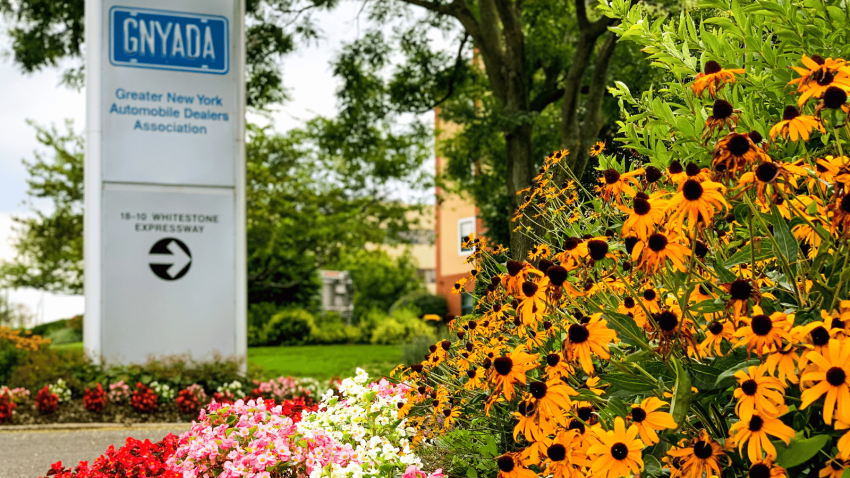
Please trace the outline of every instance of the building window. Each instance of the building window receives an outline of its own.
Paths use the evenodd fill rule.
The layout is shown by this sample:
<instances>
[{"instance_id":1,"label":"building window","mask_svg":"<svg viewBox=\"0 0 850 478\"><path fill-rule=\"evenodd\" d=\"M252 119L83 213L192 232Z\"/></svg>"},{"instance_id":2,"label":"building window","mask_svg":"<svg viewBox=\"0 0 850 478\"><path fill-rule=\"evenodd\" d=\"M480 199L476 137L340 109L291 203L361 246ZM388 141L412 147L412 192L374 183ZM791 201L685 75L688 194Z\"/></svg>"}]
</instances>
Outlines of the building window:
<instances>
[{"instance_id":1,"label":"building window","mask_svg":"<svg viewBox=\"0 0 850 478\"><path fill-rule=\"evenodd\" d=\"M458 222L458 231L459 239L458 237L459 256L468 255L472 253L474 249L473 247L464 248L463 243L470 235L475 233L475 217L471 217L467 218L461 219Z\"/></svg>"},{"instance_id":2,"label":"building window","mask_svg":"<svg viewBox=\"0 0 850 478\"><path fill-rule=\"evenodd\" d=\"M473 311L473 296L469 293L465 292L461 294L461 315L463 316L471 314Z\"/></svg>"}]
</instances>

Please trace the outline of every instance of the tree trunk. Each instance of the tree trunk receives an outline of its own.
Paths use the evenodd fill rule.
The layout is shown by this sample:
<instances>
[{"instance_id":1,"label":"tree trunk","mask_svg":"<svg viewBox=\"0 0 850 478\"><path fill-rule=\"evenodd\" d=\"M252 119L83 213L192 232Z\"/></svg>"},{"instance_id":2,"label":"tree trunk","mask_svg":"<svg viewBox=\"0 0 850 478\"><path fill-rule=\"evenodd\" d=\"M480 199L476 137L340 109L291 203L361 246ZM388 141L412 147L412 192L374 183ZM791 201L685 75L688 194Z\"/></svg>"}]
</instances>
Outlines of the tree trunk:
<instances>
[{"instance_id":1,"label":"tree trunk","mask_svg":"<svg viewBox=\"0 0 850 478\"><path fill-rule=\"evenodd\" d=\"M507 190L511 200L512 209L516 210L524 201L524 195L519 195L515 193L530 186L534 175L534 164L532 140L532 124L523 124L516 127L511 131L505 134L507 157ZM522 218L519 222L511 223L510 248L511 257L520 261L524 259L533 242L526 234L526 220ZM518 231L514 231L518 226L522 226Z\"/></svg>"}]
</instances>

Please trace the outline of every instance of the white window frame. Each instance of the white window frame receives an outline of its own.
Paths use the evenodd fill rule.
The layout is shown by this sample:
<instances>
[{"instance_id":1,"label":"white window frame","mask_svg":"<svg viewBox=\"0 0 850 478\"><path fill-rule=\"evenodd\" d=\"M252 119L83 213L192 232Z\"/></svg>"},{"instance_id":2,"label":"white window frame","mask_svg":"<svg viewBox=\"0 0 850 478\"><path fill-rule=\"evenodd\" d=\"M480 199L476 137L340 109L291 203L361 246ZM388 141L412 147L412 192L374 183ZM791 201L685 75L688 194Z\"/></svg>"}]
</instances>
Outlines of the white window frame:
<instances>
[{"instance_id":1,"label":"white window frame","mask_svg":"<svg viewBox=\"0 0 850 478\"><path fill-rule=\"evenodd\" d=\"M468 234L462 234L462 229L461 225L465 223L471 223L471 233L476 234L476 220L475 215L471 217L463 218L458 220L457 234L458 234L457 242L458 248L458 252L459 256L466 256L470 255L474 252L474 248L469 248L468 250L464 250L461 245L463 238L468 236Z\"/></svg>"}]
</instances>

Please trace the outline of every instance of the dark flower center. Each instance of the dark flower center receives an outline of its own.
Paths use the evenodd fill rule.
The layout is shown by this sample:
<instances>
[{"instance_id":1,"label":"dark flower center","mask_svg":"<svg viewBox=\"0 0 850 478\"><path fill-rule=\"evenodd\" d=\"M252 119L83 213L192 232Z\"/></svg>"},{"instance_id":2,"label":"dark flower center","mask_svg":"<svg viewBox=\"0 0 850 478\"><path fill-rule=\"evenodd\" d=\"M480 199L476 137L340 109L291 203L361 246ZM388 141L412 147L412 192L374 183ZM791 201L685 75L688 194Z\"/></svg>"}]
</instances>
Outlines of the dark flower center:
<instances>
[{"instance_id":1,"label":"dark flower center","mask_svg":"<svg viewBox=\"0 0 850 478\"><path fill-rule=\"evenodd\" d=\"M841 88L834 86L830 86L824 93L823 97L824 105L828 108L833 109L837 109L843 106L846 102L848 97L846 92Z\"/></svg>"},{"instance_id":2,"label":"dark flower center","mask_svg":"<svg viewBox=\"0 0 850 478\"><path fill-rule=\"evenodd\" d=\"M475 369L471 369L467 371L467 374L470 379L474 378L476 374L476 370Z\"/></svg>"},{"instance_id":3,"label":"dark flower center","mask_svg":"<svg viewBox=\"0 0 850 478\"><path fill-rule=\"evenodd\" d=\"M792 120L796 118L800 115L799 110L795 106L789 105L784 108L783 114L783 120L788 121Z\"/></svg>"},{"instance_id":4,"label":"dark flower center","mask_svg":"<svg viewBox=\"0 0 850 478\"><path fill-rule=\"evenodd\" d=\"M574 343L579 344L583 343L588 340L589 336L589 332L585 326L576 324L571 324L568 330L568 335L570 342Z\"/></svg>"},{"instance_id":5,"label":"dark flower center","mask_svg":"<svg viewBox=\"0 0 850 478\"><path fill-rule=\"evenodd\" d=\"M521 272L523 268L523 264L517 261L511 260L507 260L506 267L510 276L515 276Z\"/></svg>"},{"instance_id":6,"label":"dark flower center","mask_svg":"<svg viewBox=\"0 0 850 478\"><path fill-rule=\"evenodd\" d=\"M746 300L749 298L753 291L752 285L747 280L739 279L731 283L730 292L733 300Z\"/></svg>"},{"instance_id":7,"label":"dark flower center","mask_svg":"<svg viewBox=\"0 0 850 478\"><path fill-rule=\"evenodd\" d=\"M421 372L423 370L423 366L420 362L420 364L413 364L410 369L417 373Z\"/></svg>"},{"instance_id":8,"label":"dark flower center","mask_svg":"<svg viewBox=\"0 0 850 478\"><path fill-rule=\"evenodd\" d=\"M631 415L632 413L632 420L637 423L643 422L647 418L647 414L645 410L639 407L634 407L636 408L632 408Z\"/></svg>"},{"instance_id":9,"label":"dark flower center","mask_svg":"<svg viewBox=\"0 0 850 478\"><path fill-rule=\"evenodd\" d=\"M447 340L445 340L441 342L441 347L446 351L448 351L449 350L451 346L451 342Z\"/></svg>"},{"instance_id":10,"label":"dark flower center","mask_svg":"<svg viewBox=\"0 0 850 478\"><path fill-rule=\"evenodd\" d=\"M771 331L773 327L772 321L769 316L763 315L758 315L752 318L751 327L753 331L756 335L763 336L767 335Z\"/></svg>"},{"instance_id":11,"label":"dark flower center","mask_svg":"<svg viewBox=\"0 0 850 478\"><path fill-rule=\"evenodd\" d=\"M613 458L617 460L621 460L625 459L628 455L629 451L627 446L623 443L618 442L614 444L611 448L611 453Z\"/></svg>"},{"instance_id":12,"label":"dark flower center","mask_svg":"<svg viewBox=\"0 0 850 478\"><path fill-rule=\"evenodd\" d=\"M723 332L723 328L724 328L722 324L716 321L712 321L708 326L708 330L714 335L718 335Z\"/></svg>"},{"instance_id":13,"label":"dark flower center","mask_svg":"<svg viewBox=\"0 0 850 478\"><path fill-rule=\"evenodd\" d=\"M548 387L544 382L537 381L529 384L529 391L534 398L539 400L545 397L547 393Z\"/></svg>"},{"instance_id":14,"label":"dark flower center","mask_svg":"<svg viewBox=\"0 0 850 478\"><path fill-rule=\"evenodd\" d=\"M811 60L818 64L819 65L823 65L825 64L825 60L822 56L815 54L811 56Z\"/></svg>"},{"instance_id":15,"label":"dark flower center","mask_svg":"<svg viewBox=\"0 0 850 478\"><path fill-rule=\"evenodd\" d=\"M641 198L635 198L633 205L634 212L639 215L645 215L649 213L651 209L651 205L649 201L645 199Z\"/></svg>"},{"instance_id":16,"label":"dark flower center","mask_svg":"<svg viewBox=\"0 0 850 478\"><path fill-rule=\"evenodd\" d=\"M821 346L825 345L829 342L830 336L828 331L822 326L818 326L810 332L813 344L817 346Z\"/></svg>"},{"instance_id":17,"label":"dark flower center","mask_svg":"<svg viewBox=\"0 0 850 478\"><path fill-rule=\"evenodd\" d=\"M845 383L846 379L846 374L844 370L840 367L833 367L828 369L826 373L826 379L829 384L836 387L841 385Z\"/></svg>"},{"instance_id":18,"label":"dark flower center","mask_svg":"<svg viewBox=\"0 0 850 478\"><path fill-rule=\"evenodd\" d=\"M693 162L689 162L686 167L685 170L687 176L692 177L697 175L701 173L702 169L700 166Z\"/></svg>"},{"instance_id":19,"label":"dark flower center","mask_svg":"<svg viewBox=\"0 0 850 478\"><path fill-rule=\"evenodd\" d=\"M568 251L571 250L575 249L582 241L578 238L570 237L565 240L563 245L564 249Z\"/></svg>"},{"instance_id":20,"label":"dark flower center","mask_svg":"<svg viewBox=\"0 0 850 478\"><path fill-rule=\"evenodd\" d=\"M729 151L732 155L738 156L742 156L750 150L750 142L747 137L741 134L734 134L727 143L727 147Z\"/></svg>"},{"instance_id":21,"label":"dark flower center","mask_svg":"<svg viewBox=\"0 0 850 478\"><path fill-rule=\"evenodd\" d=\"M552 353L547 355L546 360L547 364L551 367L553 367L557 365L560 361L560 355L558 354Z\"/></svg>"},{"instance_id":22,"label":"dark flower center","mask_svg":"<svg viewBox=\"0 0 850 478\"><path fill-rule=\"evenodd\" d=\"M834 74L828 71L820 70L812 76L820 86L826 86L832 83L834 79Z\"/></svg>"},{"instance_id":23,"label":"dark flower center","mask_svg":"<svg viewBox=\"0 0 850 478\"><path fill-rule=\"evenodd\" d=\"M668 243L667 238L662 234L658 233L654 233L649 237L648 241L648 245L651 250L657 253L663 251Z\"/></svg>"},{"instance_id":24,"label":"dark flower center","mask_svg":"<svg viewBox=\"0 0 850 478\"><path fill-rule=\"evenodd\" d=\"M568 271L564 267L560 266L550 266L546 272L546 273L549 278L551 283L556 286L562 286L566 280L568 275Z\"/></svg>"},{"instance_id":25,"label":"dark flower center","mask_svg":"<svg viewBox=\"0 0 850 478\"><path fill-rule=\"evenodd\" d=\"M432 345L428 347L431 353L432 353L436 352L437 348L437 346L436 345Z\"/></svg>"},{"instance_id":26,"label":"dark flower center","mask_svg":"<svg viewBox=\"0 0 850 478\"><path fill-rule=\"evenodd\" d=\"M712 110L714 119L725 119L731 116L733 112L733 107L730 103L726 101L721 99L717 99L713 105Z\"/></svg>"},{"instance_id":27,"label":"dark flower center","mask_svg":"<svg viewBox=\"0 0 850 478\"><path fill-rule=\"evenodd\" d=\"M523 294L527 297L531 297L536 293L538 289L538 285L530 281L526 281L521 285Z\"/></svg>"},{"instance_id":28,"label":"dark flower center","mask_svg":"<svg viewBox=\"0 0 850 478\"><path fill-rule=\"evenodd\" d=\"M636 193L635 198L639 198L648 200L649 199L649 195L644 192L641 191ZM613 233L614 232L609 229L612 233L609 237L611 237L614 235Z\"/></svg>"},{"instance_id":29,"label":"dark flower center","mask_svg":"<svg viewBox=\"0 0 850 478\"><path fill-rule=\"evenodd\" d=\"M742 383L741 386L742 391L748 396L752 396L755 395L758 389L757 381L750 379Z\"/></svg>"},{"instance_id":30,"label":"dark flower center","mask_svg":"<svg viewBox=\"0 0 850 478\"><path fill-rule=\"evenodd\" d=\"M757 463L750 467L748 474L748 478L770 478L770 467L762 463Z\"/></svg>"},{"instance_id":31,"label":"dark flower center","mask_svg":"<svg viewBox=\"0 0 850 478\"><path fill-rule=\"evenodd\" d=\"M657 296L656 292L652 289L646 289L648 290L644 291L643 296L645 300L650 301L654 300Z\"/></svg>"},{"instance_id":32,"label":"dark flower center","mask_svg":"<svg viewBox=\"0 0 850 478\"><path fill-rule=\"evenodd\" d=\"M845 325L844 321L837 319L833 319L832 322L832 328L838 329L842 329L846 326Z\"/></svg>"},{"instance_id":33,"label":"dark flower center","mask_svg":"<svg viewBox=\"0 0 850 478\"><path fill-rule=\"evenodd\" d=\"M502 472L507 473L511 472L515 468L515 464L513 458L509 456L502 456L497 459L497 463L498 467Z\"/></svg>"},{"instance_id":34,"label":"dark flower center","mask_svg":"<svg viewBox=\"0 0 850 478\"><path fill-rule=\"evenodd\" d=\"M452 412L451 408L445 408L443 411L444 416L448 417L450 416Z\"/></svg>"},{"instance_id":35,"label":"dark flower center","mask_svg":"<svg viewBox=\"0 0 850 478\"><path fill-rule=\"evenodd\" d=\"M637 243L639 241L637 237L629 236L631 237L626 237L624 240L625 247L628 254L631 254L634 247Z\"/></svg>"},{"instance_id":36,"label":"dark flower center","mask_svg":"<svg viewBox=\"0 0 850 478\"><path fill-rule=\"evenodd\" d=\"M536 405L529 401L521 401L518 406L518 411L522 416L527 417L534 415L536 411Z\"/></svg>"},{"instance_id":37,"label":"dark flower center","mask_svg":"<svg viewBox=\"0 0 850 478\"><path fill-rule=\"evenodd\" d=\"M584 434L585 430L585 424L578 420L574 419L572 420L571 420L568 426L569 431L574 429L577 430L582 434Z\"/></svg>"},{"instance_id":38,"label":"dark flower center","mask_svg":"<svg viewBox=\"0 0 850 478\"><path fill-rule=\"evenodd\" d=\"M700 440L694 444L693 448L694 452L694 455L701 459L707 459L713 455L713 451L711 446L708 442Z\"/></svg>"},{"instance_id":39,"label":"dark flower center","mask_svg":"<svg viewBox=\"0 0 850 478\"><path fill-rule=\"evenodd\" d=\"M653 183L657 181L661 178L663 173L657 167L653 166L647 166L645 169L646 181L649 183Z\"/></svg>"},{"instance_id":40,"label":"dark flower center","mask_svg":"<svg viewBox=\"0 0 850 478\"><path fill-rule=\"evenodd\" d=\"M538 269L542 272L547 274L548 269L554 265L555 264L551 261L547 259L542 259L539 261L539 265Z\"/></svg>"},{"instance_id":41,"label":"dark flower center","mask_svg":"<svg viewBox=\"0 0 850 478\"><path fill-rule=\"evenodd\" d=\"M844 212L850 214L850 195L845 195L840 202L840 209Z\"/></svg>"},{"instance_id":42,"label":"dark flower center","mask_svg":"<svg viewBox=\"0 0 850 478\"><path fill-rule=\"evenodd\" d=\"M844 469L844 468L841 463L838 462L833 460L830 463L831 468L835 471L839 471Z\"/></svg>"},{"instance_id":43,"label":"dark flower center","mask_svg":"<svg viewBox=\"0 0 850 478\"><path fill-rule=\"evenodd\" d=\"M709 251L707 246L704 242L697 240L696 242L696 246L694 251L697 257L698 257L702 258L706 256Z\"/></svg>"},{"instance_id":44,"label":"dark flower center","mask_svg":"<svg viewBox=\"0 0 850 478\"><path fill-rule=\"evenodd\" d=\"M690 201L694 201L698 200L702 197L703 193L703 188L697 180L689 179L684 182L682 189L683 196Z\"/></svg>"},{"instance_id":45,"label":"dark flower center","mask_svg":"<svg viewBox=\"0 0 850 478\"><path fill-rule=\"evenodd\" d=\"M550 460L555 461L561 461L565 459L566 453L566 448L562 445L557 443L547 448L547 456Z\"/></svg>"},{"instance_id":46,"label":"dark flower center","mask_svg":"<svg viewBox=\"0 0 850 478\"><path fill-rule=\"evenodd\" d=\"M684 169L682 165L679 161L675 160L667 167L669 173L672 174L678 174L682 173Z\"/></svg>"},{"instance_id":47,"label":"dark flower center","mask_svg":"<svg viewBox=\"0 0 850 478\"><path fill-rule=\"evenodd\" d=\"M758 416L753 416L750 421L748 425L748 429L753 432L757 432L761 430L761 429L764 424L764 422L762 418Z\"/></svg>"},{"instance_id":48,"label":"dark flower center","mask_svg":"<svg viewBox=\"0 0 850 478\"><path fill-rule=\"evenodd\" d=\"M613 168L609 168L603 172L603 176L607 184L613 184L619 181L620 177L620 173Z\"/></svg>"},{"instance_id":49,"label":"dark flower center","mask_svg":"<svg viewBox=\"0 0 850 478\"><path fill-rule=\"evenodd\" d=\"M625 307L630 309L634 307L635 307L635 300L631 297L626 297L623 302Z\"/></svg>"},{"instance_id":50,"label":"dark flower center","mask_svg":"<svg viewBox=\"0 0 850 478\"><path fill-rule=\"evenodd\" d=\"M509 357L503 356L495 359L493 364L495 369L497 373L504 376L510 374L513 366L513 360Z\"/></svg>"},{"instance_id":51,"label":"dark flower center","mask_svg":"<svg viewBox=\"0 0 850 478\"><path fill-rule=\"evenodd\" d=\"M704 74L714 74L720 72L722 68L719 63L714 60L710 60L705 63L704 68Z\"/></svg>"},{"instance_id":52,"label":"dark flower center","mask_svg":"<svg viewBox=\"0 0 850 478\"><path fill-rule=\"evenodd\" d=\"M761 134L757 131L753 130L746 135L751 139L753 143L758 144L762 142L763 138Z\"/></svg>"},{"instance_id":53,"label":"dark flower center","mask_svg":"<svg viewBox=\"0 0 850 478\"><path fill-rule=\"evenodd\" d=\"M492 309L493 312L495 313L499 313L502 307L500 304L495 304Z\"/></svg>"},{"instance_id":54,"label":"dark flower center","mask_svg":"<svg viewBox=\"0 0 850 478\"><path fill-rule=\"evenodd\" d=\"M582 421L587 422L591 419L593 410L592 407L580 407L577 411L577 415Z\"/></svg>"},{"instance_id":55,"label":"dark flower center","mask_svg":"<svg viewBox=\"0 0 850 478\"><path fill-rule=\"evenodd\" d=\"M657 316L656 320L659 326L663 331L668 332L674 331L678 324L678 318L676 314L671 311L667 310L662 312Z\"/></svg>"},{"instance_id":56,"label":"dark flower center","mask_svg":"<svg viewBox=\"0 0 850 478\"><path fill-rule=\"evenodd\" d=\"M588 250L591 258L596 261L599 261L605 258L609 248L607 242L600 240L589 240L588 243Z\"/></svg>"},{"instance_id":57,"label":"dark flower center","mask_svg":"<svg viewBox=\"0 0 850 478\"><path fill-rule=\"evenodd\" d=\"M759 181L766 183L774 180L777 176L779 169L775 163L767 162L760 165L756 168L755 174Z\"/></svg>"}]
</instances>

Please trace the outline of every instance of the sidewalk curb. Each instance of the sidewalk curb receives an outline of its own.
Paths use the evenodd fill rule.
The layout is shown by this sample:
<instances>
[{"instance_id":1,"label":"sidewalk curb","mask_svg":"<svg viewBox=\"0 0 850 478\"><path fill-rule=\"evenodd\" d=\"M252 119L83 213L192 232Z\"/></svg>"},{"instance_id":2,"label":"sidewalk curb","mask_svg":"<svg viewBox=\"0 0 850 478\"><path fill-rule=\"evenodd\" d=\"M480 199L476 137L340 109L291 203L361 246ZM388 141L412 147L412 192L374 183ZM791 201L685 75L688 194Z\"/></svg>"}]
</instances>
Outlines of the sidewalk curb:
<instances>
[{"instance_id":1,"label":"sidewalk curb","mask_svg":"<svg viewBox=\"0 0 850 478\"><path fill-rule=\"evenodd\" d=\"M192 422L164 422L162 423L134 423L129 424L121 423L67 423L45 424L19 425L8 425L0 426L0 433L7 432L34 431L65 431L105 429L109 430L132 429L168 428L181 427L186 427L187 431Z\"/></svg>"}]
</instances>

